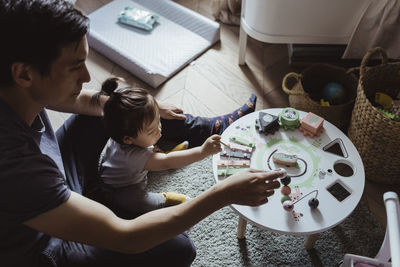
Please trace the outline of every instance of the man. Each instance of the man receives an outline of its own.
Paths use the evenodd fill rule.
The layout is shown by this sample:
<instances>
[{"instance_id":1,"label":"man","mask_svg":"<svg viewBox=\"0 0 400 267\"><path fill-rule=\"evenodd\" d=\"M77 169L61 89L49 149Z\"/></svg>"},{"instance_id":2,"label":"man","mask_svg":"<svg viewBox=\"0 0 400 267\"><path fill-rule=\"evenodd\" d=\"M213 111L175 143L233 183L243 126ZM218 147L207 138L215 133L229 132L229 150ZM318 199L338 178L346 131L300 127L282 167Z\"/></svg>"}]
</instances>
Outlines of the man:
<instances>
[{"instance_id":1,"label":"man","mask_svg":"<svg viewBox=\"0 0 400 267\"><path fill-rule=\"evenodd\" d=\"M94 174L98 157L107 139L101 123L102 106L93 106L90 101L94 92L82 90L82 84L91 80L85 64L88 51L86 36L88 28L88 19L67 2L60 0L1 0L0 5L0 33L3 38L0 51L0 229L0 266L154 266L158 265L189 266L195 258L195 250L190 238L181 233L213 212L229 204L258 205L265 203L279 185L276 180L282 173L250 170L233 176L215 185L197 197L180 205L151 212L131 220L121 219L105 206L82 195L88 189L87 178ZM79 114L71 117L55 134L46 115L46 108ZM180 116L170 108L162 108L163 116Z\"/></svg>"}]
</instances>

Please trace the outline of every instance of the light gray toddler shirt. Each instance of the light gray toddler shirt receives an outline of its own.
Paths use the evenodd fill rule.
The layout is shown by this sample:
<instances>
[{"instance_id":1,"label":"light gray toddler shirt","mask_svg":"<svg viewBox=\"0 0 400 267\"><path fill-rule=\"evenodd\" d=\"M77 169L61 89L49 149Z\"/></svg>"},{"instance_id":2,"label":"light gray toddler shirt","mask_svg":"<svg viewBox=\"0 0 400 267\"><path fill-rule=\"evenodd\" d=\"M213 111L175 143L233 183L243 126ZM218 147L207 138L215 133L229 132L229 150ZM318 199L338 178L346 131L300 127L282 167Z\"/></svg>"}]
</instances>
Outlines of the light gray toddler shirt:
<instances>
[{"instance_id":1,"label":"light gray toddler shirt","mask_svg":"<svg viewBox=\"0 0 400 267\"><path fill-rule=\"evenodd\" d=\"M150 156L153 152L148 148L144 148L132 145L121 145L110 138L107 144L105 154L100 169L100 177L104 183L114 187L121 187L141 183L147 183L147 175L148 171L143 169Z\"/></svg>"}]
</instances>

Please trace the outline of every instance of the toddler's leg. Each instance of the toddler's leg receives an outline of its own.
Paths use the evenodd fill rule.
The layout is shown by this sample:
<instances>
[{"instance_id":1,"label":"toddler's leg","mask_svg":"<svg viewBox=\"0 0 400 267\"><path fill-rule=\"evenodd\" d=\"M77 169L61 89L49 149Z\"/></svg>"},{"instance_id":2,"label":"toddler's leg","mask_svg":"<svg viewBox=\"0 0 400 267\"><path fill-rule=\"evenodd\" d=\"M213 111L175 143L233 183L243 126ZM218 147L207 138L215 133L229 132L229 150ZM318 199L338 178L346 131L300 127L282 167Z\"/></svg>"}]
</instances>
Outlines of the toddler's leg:
<instances>
[{"instance_id":1,"label":"toddler's leg","mask_svg":"<svg viewBox=\"0 0 400 267\"><path fill-rule=\"evenodd\" d=\"M165 206L165 199L161 194L150 192L145 191L141 185L133 185L125 187L114 189L113 193L112 202L112 208L120 215L126 218L133 218L137 216L148 212L157 209L161 208Z\"/></svg>"}]
</instances>

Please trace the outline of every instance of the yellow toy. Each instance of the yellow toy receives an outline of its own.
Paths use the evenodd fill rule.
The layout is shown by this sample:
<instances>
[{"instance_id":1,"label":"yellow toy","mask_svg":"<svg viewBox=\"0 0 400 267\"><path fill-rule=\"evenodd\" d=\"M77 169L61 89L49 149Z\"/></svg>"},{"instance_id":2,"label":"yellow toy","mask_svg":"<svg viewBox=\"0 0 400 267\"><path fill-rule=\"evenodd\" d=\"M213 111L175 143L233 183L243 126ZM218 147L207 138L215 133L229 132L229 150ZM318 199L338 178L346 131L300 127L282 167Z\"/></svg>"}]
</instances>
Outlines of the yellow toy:
<instances>
[{"instance_id":1,"label":"yellow toy","mask_svg":"<svg viewBox=\"0 0 400 267\"><path fill-rule=\"evenodd\" d=\"M375 102L383 106L384 109L387 110L389 109L393 101L393 100L389 95L379 92L378 91L375 95Z\"/></svg>"}]
</instances>

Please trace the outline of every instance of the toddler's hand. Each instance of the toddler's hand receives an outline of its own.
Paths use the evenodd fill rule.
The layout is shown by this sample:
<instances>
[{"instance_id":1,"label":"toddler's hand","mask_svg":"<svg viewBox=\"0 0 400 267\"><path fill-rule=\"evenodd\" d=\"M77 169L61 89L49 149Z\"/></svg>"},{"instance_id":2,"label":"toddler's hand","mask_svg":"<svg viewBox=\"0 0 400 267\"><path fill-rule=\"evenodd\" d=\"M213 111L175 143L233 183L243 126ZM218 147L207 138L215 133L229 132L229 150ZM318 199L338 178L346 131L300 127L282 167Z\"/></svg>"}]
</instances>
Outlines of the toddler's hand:
<instances>
[{"instance_id":1,"label":"toddler's hand","mask_svg":"<svg viewBox=\"0 0 400 267\"><path fill-rule=\"evenodd\" d=\"M201 148L203 154L208 155L206 156L218 153L222 150L220 142L221 136L217 135L212 135L204 142Z\"/></svg>"}]
</instances>

